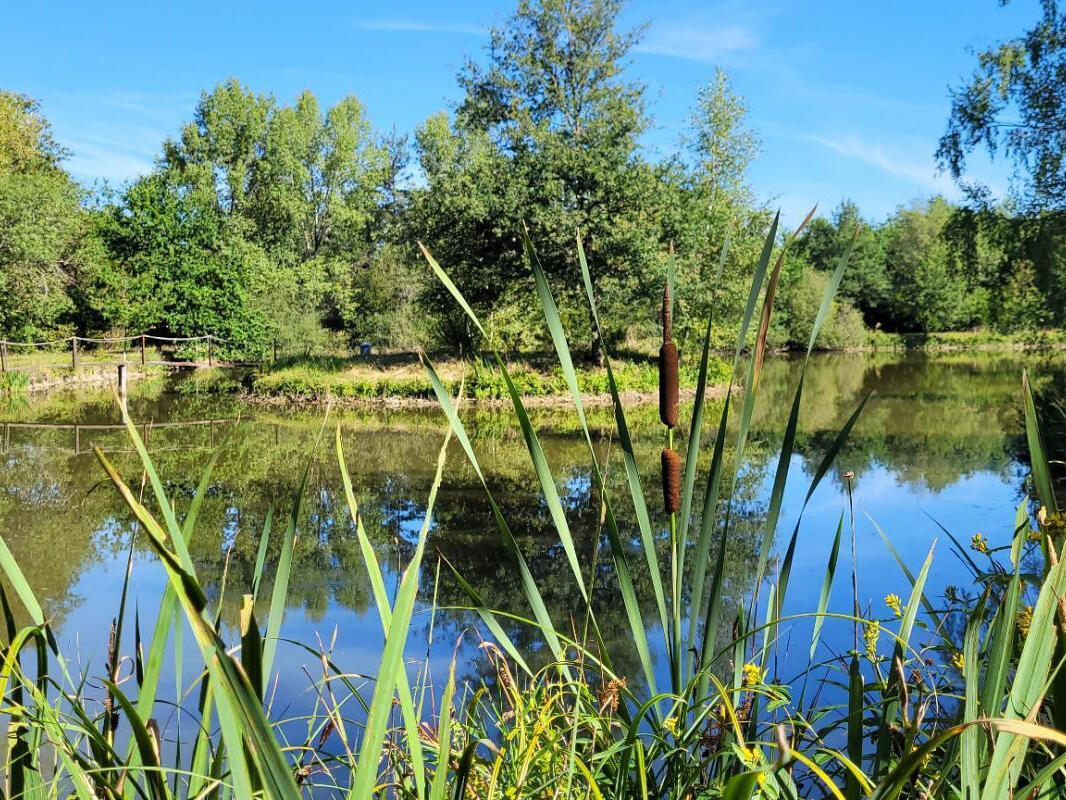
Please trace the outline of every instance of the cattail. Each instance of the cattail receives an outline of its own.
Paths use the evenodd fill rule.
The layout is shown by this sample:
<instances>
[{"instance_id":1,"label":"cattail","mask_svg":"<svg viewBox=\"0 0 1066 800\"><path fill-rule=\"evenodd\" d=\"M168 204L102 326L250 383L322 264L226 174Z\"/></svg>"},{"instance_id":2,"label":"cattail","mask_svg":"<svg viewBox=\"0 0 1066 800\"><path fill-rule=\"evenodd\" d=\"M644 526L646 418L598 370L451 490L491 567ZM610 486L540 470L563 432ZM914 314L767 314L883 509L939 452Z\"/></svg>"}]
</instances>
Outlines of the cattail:
<instances>
[{"instance_id":1,"label":"cattail","mask_svg":"<svg viewBox=\"0 0 1066 800\"><path fill-rule=\"evenodd\" d=\"M672 340L665 340L659 351L658 367L659 371L659 414L661 422L670 429L678 425L679 380L678 365L678 353L676 345Z\"/></svg>"},{"instance_id":2,"label":"cattail","mask_svg":"<svg viewBox=\"0 0 1066 800\"><path fill-rule=\"evenodd\" d=\"M661 455L661 465L662 483L665 511L669 514L677 512L680 507L681 462L678 454L670 448L663 448Z\"/></svg>"},{"instance_id":3,"label":"cattail","mask_svg":"<svg viewBox=\"0 0 1066 800\"><path fill-rule=\"evenodd\" d=\"M669 284L664 288L662 311L663 342L659 352L658 366L659 376L659 413L661 422L670 429L678 426L678 405L679 391L678 352L672 336L671 294Z\"/></svg>"}]
</instances>

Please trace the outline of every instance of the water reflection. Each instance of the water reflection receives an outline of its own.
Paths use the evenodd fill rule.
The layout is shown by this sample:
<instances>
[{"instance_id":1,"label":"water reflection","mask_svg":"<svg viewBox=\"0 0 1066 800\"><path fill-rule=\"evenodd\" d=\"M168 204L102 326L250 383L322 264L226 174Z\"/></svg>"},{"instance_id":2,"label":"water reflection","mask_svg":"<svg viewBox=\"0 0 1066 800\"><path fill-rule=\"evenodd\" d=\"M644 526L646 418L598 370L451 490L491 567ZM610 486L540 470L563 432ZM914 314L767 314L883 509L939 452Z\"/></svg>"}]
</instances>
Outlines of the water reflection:
<instances>
[{"instance_id":1,"label":"water reflection","mask_svg":"<svg viewBox=\"0 0 1066 800\"><path fill-rule=\"evenodd\" d=\"M805 514L793 575L818 579L793 581L791 605L813 607L844 498L839 473L854 471L862 602L872 604L889 591L904 593L905 581L866 515L877 521L908 561L919 562L939 532L933 518L966 539L978 529L994 540L1007 538L1024 479L1019 391L1023 365L1042 381L1062 381L1065 366L1060 356L951 354L934 357L843 355L817 357L808 373L799 437L779 530L791 531L811 477L831 441L865 395L875 393L825 483L815 494ZM312 453L322 415L260 410L208 398L176 398L157 385L142 388L131 397L131 416L146 424L149 448L179 510L186 507L212 451L221 451L191 550L198 573L227 620L235 620L240 594L250 587L260 533L269 509L283 517L309 457L311 478L301 511L285 635L308 642L337 630L338 657L350 670L371 670L382 640L354 531L343 499L331 439ZM141 486L141 469L122 431L100 427L117 422L112 398L106 392L77 396L55 395L6 411L0 460L0 530L59 629L95 664L117 601L134 526L88 447L101 446L133 487ZM366 528L387 571L390 591L419 527L445 423L438 411L345 413L336 415ZM539 494L520 433L506 413L469 411L466 415L482 467L558 625L581 624L581 599ZM603 635L621 673L638 673L601 533L601 505L590 478L586 445L565 411L541 411L533 415L563 498L580 557L590 573ZM519 579L495 533L485 494L456 446L439 497L428 552L443 558L480 590L488 606L528 616ZM725 553L727 609L749 592L777 448L801 365L792 358L768 360ZM419 614L413 642L432 641L431 658L448 659L460 631L476 628L474 616L458 608L470 602L446 567L429 558L421 580L422 601L437 597L440 612ZM636 525L624 511L628 493L608 410L593 411L596 446L635 565L640 563ZM656 498L660 431L651 408L632 410L635 444L649 498ZM152 557L139 548L131 587L142 617L151 619L163 582ZM934 575L940 587L964 575L943 546ZM542 641L534 631L515 623L508 630L520 647L536 651ZM650 620L654 617L649 576L636 570L634 579ZM827 632L830 648L846 649L851 631ZM706 426L702 467L709 458L713 425ZM281 657L302 663L307 654L283 649ZM268 564L278 555L280 535L270 541ZM665 522L652 500L653 523L664 530ZM228 568L226 593L220 597L223 571ZM833 603L847 609L842 589Z\"/></svg>"}]
</instances>

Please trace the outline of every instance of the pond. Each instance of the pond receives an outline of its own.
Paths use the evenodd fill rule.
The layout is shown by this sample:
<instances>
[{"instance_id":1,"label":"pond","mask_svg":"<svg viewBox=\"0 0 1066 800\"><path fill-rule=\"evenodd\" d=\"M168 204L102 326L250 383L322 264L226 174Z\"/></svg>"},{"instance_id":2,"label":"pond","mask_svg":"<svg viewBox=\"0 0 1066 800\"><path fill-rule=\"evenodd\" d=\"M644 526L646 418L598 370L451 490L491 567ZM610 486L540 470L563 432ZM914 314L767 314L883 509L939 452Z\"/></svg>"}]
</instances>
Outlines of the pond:
<instances>
[{"instance_id":1,"label":"pond","mask_svg":"<svg viewBox=\"0 0 1066 800\"><path fill-rule=\"evenodd\" d=\"M833 539L842 514L847 538L854 523L860 606L885 617L884 595L909 593L909 584L877 528L914 570L937 542L930 582L935 594L953 583L967 589L966 572L946 532L965 547L978 531L994 546L1008 542L1027 476L1020 398L1022 368L1029 368L1038 388L1066 376L1066 358L1056 354L957 353L933 356L856 354L815 356L809 368L797 442L775 544L777 555L793 529L813 474L834 437L867 392L874 395L803 515L786 610L815 609ZM266 561L272 565L302 472L309 463L309 481L299 516L294 570L282 637L314 646L331 646L333 662L352 672L373 673L383 641L359 547L341 489L332 432L337 423L365 524L392 589L417 536L446 423L438 409L333 412L319 446L323 412L264 409L225 399L174 395L161 384L138 387L130 399L131 416L145 427L149 450L179 511L185 508L213 451L220 454L191 548L198 575L228 626L235 624L241 597L251 586L261 529L270 508L277 518ZM92 443L104 449L136 492L142 474L125 432L105 427L119 422L114 399L106 392L42 396L4 409L0 458L0 530L59 632L62 647L75 652L92 675L101 671L110 622L116 611L132 546L129 598L144 630L153 624L164 582L162 572L91 451ZM469 678L488 673L489 664L477 647L483 633L452 568L478 589L489 607L529 616L517 573L496 533L485 494L459 448L452 446L436 506L408 656L443 671L459 645L459 671ZM463 414L488 482L526 557L557 625L568 630L584 618L580 596L539 493L520 431L507 412L466 409ZM593 597L603 636L619 671L635 679L639 671L601 535L601 502L593 488L586 446L572 413L557 408L533 413L586 570L597 574ZM749 593L782 433L801 364L794 358L768 360L735 502L733 532L725 543L725 590L730 614ZM595 442L624 534L638 563L639 544L608 408L591 411ZM654 408L630 408L637 456L655 528L665 532L658 481L658 451L664 441ZM280 648L278 698L308 698L309 673L320 669L309 652L289 643ZM799 627L779 645L778 669L786 680L806 662L810 636ZM843 549L829 607L848 613L852 606L850 544ZM828 658L853 646L851 625L826 623L818 658ZM508 634L536 661L541 639L530 627L508 621ZM711 404L704 426L701 466L705 470L721 405ZM656 618L648 574L633 575L649 621ZM844 472L854 473L850 506ZM264 618L270 591L263 591L259 619Z\"/></svg>"}]
</instances>

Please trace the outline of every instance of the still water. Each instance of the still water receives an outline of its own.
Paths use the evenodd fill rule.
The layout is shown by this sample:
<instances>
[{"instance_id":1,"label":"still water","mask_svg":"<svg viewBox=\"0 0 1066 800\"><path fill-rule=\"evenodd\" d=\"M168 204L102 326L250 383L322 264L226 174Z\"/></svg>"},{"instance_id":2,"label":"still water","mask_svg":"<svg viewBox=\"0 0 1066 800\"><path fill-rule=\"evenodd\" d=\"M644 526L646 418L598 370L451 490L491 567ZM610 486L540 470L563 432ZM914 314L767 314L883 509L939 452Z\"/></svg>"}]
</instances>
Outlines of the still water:
<instances>
[{"instance_id":1,"label":"still water","mask_svg":"<svg viewBox=\"0 0 1066 800\"><path fill-rule=\"evenodd\" d=\"M876 530L881 528L914 569L937 541L930 585L936 593L953 582L965 586L965 574L940 525L965 544L979 531L995 546L1009 540L1015 508L1024 497L1027 472L1019 397L1022 368L1030 369L1038 390L1066 377L1066 358L1056 354L947 354L936 356L836 355L815 357L809 368L798 436L775 547L782 549L792 531L812 475L833 438L866 393L875 392L843 450L804 512L787 606L814 610L835 530L848 502L843 473L852 472L860 603L876 616L886 616L883 595L909 593L908 582ZM180 512L185 508L213 451L220 454L191 548L198 575L229 625L251 584L259 537L269 508L284 520L306 463L311 475L301 508L294 569L282 637L332 648L332 661L350 672L374 673L383 638L341 486L331 432L338 423L366 528L393 588L417 536L446 423L438 410L334 412L318 448L323 412L265 410L218 398L176 396L161 386L137 388L129 403L133 419L146 425L149 450ZM145 628L152 625L165 578L89 447L103 447L136 491L142 474L123 431L101 427L119 421L111 395L91 393L37 397L17 406L0 407L0 533L21 565L67 649L76 652L91 674L100 674L110 621L116 610L132 544L131 599ZM489 669L477 647L482 631L446 561L478 588L489 607L529 616L516 572L497 536L484 492L458 447L452 447L434 515L408 656L443 671L460 641L459 671L470 678ZM566 629L583 613L579 595L540 495L520 432L506 412L466 410L465 419L489 485L532 569L556 624ZM533 414L562 497L580 556L596 573L594 604L617 670L635 679L639 671L609 565L600 549L600 499L593 490L585 442L566 409ZM750 591L780 439L800 369L798 360L779 358L768 361L736 499L733 531L725 543L726 595L733 609ZM638 459L664 558L667 547L657 476L662 432L651 407L630 410ZM622 465L607 409L591 412L600 461L607 464L609 488L636 563L642 562ZM305 698L316 661L307 651L284 643L279 651L279 697ZM800 629L783 645L780 678L806 661L808 640ZM850 611L850 555L844 547L830 608ZM851 627L826 623L821 658L851 647ZM540 648L540 636L518 622L504 625L524 652ZM706 467L720 406L711 403L705 425L702 466ZM650 620L656 617L648 575L636 569L635 580ZM266 564L277 558L283 525L276 523Z\"/></svg>"}]
</instances>

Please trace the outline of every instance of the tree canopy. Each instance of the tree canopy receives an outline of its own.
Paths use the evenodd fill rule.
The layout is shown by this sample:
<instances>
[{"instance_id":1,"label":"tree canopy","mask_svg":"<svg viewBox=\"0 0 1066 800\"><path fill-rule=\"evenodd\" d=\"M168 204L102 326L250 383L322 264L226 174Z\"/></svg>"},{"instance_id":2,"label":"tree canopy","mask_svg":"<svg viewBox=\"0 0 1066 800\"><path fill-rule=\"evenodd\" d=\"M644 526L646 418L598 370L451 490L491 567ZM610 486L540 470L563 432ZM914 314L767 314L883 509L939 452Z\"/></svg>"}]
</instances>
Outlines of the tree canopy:
<instances>
[{"instance_id":1,"label":"tree canopy","mask_svg":"<svg viewBox=\"0 0 1066 800\"><path fill-rule=\"evenodd\" d=\"M0 336L22 340L110 332L213 335L264 351L273 340L282 352L338 351L364 341L393 348L439 347L471 353L485 344L425 267L416 244L427 246L486 321L491 340L508 351L537 351L547 344L521 240L527 229L576 343L597 353L575 253L579 235L588 255L605 332L613 347L643 350L656 335L658 299L668 264L676 268L677 338L684 353L712 314L720 346L741 312L772 212L749 189L747 174L760 144L726 72L715 68L694 94L685 133L672 147L648 147L645 136L655 124L645 86L631 75L630 60L646 29L619 27L622 0L519 0L514 13L490 32L485 52L467 59L456 74L461 96L452 109L428 115L411 140L378 130L355 94L326 107L308 90L287 102L230 79L203 93L186 123L164 142L153 171L116 191L87 193L65 172L65 156L35 100L0 91ZM829 273L849 251L850 264L820 346L863 346L870 328L904 333L988 327L1010 331L1066 324L1065 173L1060 158L1064 19L1055 2L1047 1L1037 27L980 55L973 81L956 92L954 110L938 156L962 179L967 155L976 147L1005 148L1026 177L1023 202L955 205L940 197L919 199L881 220L871 220L850 200L813 222L788 250L770 337L773 346L804 345ZM717 267L726 240L731 244L720 274Z\"/></svg>"}]
</instances>

